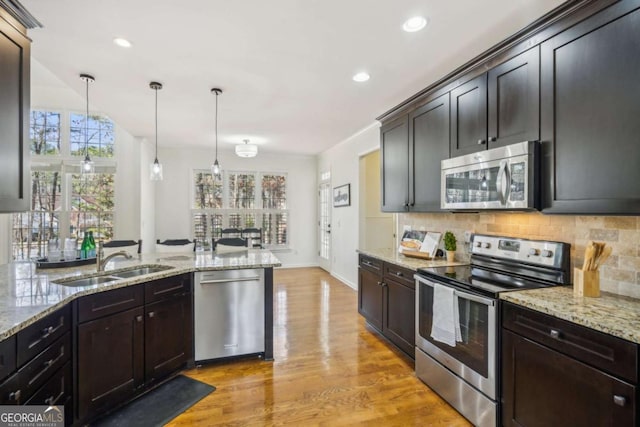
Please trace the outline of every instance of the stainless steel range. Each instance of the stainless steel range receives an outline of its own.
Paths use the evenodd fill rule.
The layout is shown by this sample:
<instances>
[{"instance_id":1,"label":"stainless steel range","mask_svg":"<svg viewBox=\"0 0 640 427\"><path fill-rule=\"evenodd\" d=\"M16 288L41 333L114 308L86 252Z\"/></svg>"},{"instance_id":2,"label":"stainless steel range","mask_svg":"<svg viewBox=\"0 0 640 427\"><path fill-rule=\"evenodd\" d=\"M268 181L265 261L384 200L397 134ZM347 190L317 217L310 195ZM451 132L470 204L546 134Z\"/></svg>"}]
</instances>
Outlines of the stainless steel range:
<instances>
[{"instance_id":1,"label":"stainless steel range","mask_svg":"<svg viewBox=\"0 0 640 427\"><path fill-rule=\"evenodd\" d=\"M416 375L446 400L476 426L498 426L498 387L499 323L498 294L502 292L570 284L569 254L571 245L564 243L521 239L477 234L472 237L471 248L471 264L466 266L429 268L419 269L416 275Z\"/></svg>"}]
</instances>

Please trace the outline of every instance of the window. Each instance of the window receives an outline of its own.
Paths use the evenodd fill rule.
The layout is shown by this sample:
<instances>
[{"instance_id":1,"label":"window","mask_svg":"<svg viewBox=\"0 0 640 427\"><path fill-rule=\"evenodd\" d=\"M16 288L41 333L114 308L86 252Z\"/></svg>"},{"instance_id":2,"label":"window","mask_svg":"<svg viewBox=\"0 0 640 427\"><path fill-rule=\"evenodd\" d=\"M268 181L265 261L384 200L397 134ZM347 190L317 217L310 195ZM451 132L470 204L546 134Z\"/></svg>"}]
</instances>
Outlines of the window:
<instances>
[{"instance_id":1,"label":"window","mask_svg":"<svg viewBox=\"0 0 640 427\"><path fill-rule=\"evenodd\" d=\"M273 248L288 247L288 216L286 190L287 174L233 171L224 172L224 180L220 177L214 178L210 171L194 170L192 220L194 236L201 246L208 249L212 240L219 237L221 229L230 228L261 228L263 232L263 246Z\"/></svg>"},{"instance_id":2,"label":"window","mask_svg":"<svg viewBox=\"0 0 640 427\"><path fill-rule=\"evenodd\" d=\"M69 122L65 122L65 113L54 111L32 110L30 116L30 146L32 155L31 176L31 208L29 212L14 214L12 224L12 259L26 259L46 256L49 240L58 240L60 247L65 238L83 239L85 231L91 230L97 238L111 239L113 235L113 225L115 169L115 162L109 160L114 154L114 126L110 119L102 116L89 116L89 148L91 156L97 160L96 174L80 175L77 155L84 154L84 115L69 113Z\"/></svg>"}]
</instances>

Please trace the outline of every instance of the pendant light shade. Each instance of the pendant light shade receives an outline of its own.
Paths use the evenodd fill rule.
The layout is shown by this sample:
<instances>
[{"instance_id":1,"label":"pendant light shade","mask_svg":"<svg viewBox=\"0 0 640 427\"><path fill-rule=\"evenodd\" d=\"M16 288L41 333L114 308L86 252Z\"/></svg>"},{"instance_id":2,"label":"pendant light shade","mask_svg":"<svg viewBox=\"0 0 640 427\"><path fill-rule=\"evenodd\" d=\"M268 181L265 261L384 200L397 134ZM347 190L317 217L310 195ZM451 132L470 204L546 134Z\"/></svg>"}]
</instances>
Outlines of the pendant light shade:
<instances>
[{"instance_id":1,"label":"pendant light shade","mask_svg":"<svg viewBox=\"0 0 640 427\"><path fill-rule=\"evenodd\" d=\"M86 105L85 128L85 140L84 155L84 159L81 164L81 173L85 174L89 174L94 172L94 164L90 157L89 150L89 134L88 130L89 112L89 84L95 81L94 77L90 75L86 74L80 74L80 78L85 82L86 86Z\"/></svg>"},{"instance_id":2,"label":"pendant light shade","mask_svg":"<svg viewBox=\"0 0 640 427\"><path fill-rule=\"evenodd\" d=\"M222 90L218 88L212 88L210 92L215 94L215 160L211 168L212 174L215 176L219 176L221 172L221 168L217 157L218 151L218 97L222 92Z\"/></svg>"},{"instance_id":3,"label":"pendant light shade","mask_svg":"<svg viewBox=\"0 0 640 427\"><path fill-rule=\"evenodd\" d=\"M161 181L163 178L163 168L161 164L158 159L158 90L162 89L162 84L157 82L152 82L148 85L155 91L155 158L154 162L150 166L150 179L153 181Z\"/></svg>"},{"instance_id":4,"label":"pendant light shade","mask_svg":"<svg viewBox=\"0 0 640 427\"><path fill-rule=\"evenodd\" d=\"M258 154L258 149L257 145L253 144L249 144L249 140L245 139L243 144L235 146L235 152L239 157L248 158L254 157Z\"/></svg>"}]
</instances>

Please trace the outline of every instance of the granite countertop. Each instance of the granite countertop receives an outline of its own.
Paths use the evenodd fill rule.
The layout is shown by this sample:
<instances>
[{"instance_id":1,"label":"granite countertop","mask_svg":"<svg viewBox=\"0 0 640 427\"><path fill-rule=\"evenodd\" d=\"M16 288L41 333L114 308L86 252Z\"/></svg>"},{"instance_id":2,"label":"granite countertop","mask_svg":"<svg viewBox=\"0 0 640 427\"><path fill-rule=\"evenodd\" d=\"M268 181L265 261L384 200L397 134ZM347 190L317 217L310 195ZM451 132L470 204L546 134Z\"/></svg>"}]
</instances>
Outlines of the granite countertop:
<instances>
[{"instance_id":1,"label":"granite countertop","mask_svg":"<svg viewBox=\"0 0 640 427\"><path fill-rule=\"evenodd\" d=\"M410 269L415 271L419 268L423 268L448 266L467 265L469 262L448 262L445 258L441 258L430 260L408 257L398 253L397 251L391 250L364 250L358 249L356 252L369 256L380 259L384 261Z\"/></svg>"},{"instance_id":2,"label":"granite countertop","mask_svg":"<svg viewBox=\"0 0 640 427\"><path fill-rule=\"evenodd\" d=\"M602 293L600 298L574 297L572 287L563 286L540 289L526 290L502 293L500 295L500 299L541 312L608 334L636 343L640 345L640 300L613 294Z\"/></svg>"},{"instance_id":3,"label":"granite countertop","mask_svg":"<svg viewBox=\"0 0 640 427\"><path fill-rule=\"evenodd\" d=\"M269 250L250 249L245 251L222 254L208 252L182 253L155 253L138 255L129 260L118 256L108 263L105 269L105 275L119 270L151 265L171 267L170 269L130 278L120 279L97 285L74 287L59 285L54 282L61 279L90 277L96 275L96 265L92 265L62 269L36 269L34 263L22 262L0 265L0 341L8 337L68 303L78 297L108 290L115 289L158 279L197 271L276 267L282 264Z\"/></svg>"}]
</instances>

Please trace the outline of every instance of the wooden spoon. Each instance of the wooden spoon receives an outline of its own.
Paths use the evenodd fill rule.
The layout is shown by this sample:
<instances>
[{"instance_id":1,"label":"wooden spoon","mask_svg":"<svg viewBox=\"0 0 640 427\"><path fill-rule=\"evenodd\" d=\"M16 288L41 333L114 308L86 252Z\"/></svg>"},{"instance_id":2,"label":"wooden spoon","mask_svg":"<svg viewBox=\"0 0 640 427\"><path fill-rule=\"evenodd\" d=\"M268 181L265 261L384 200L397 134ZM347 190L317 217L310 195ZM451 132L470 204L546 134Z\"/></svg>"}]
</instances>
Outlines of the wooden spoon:
<instances>
[{"instance_id":1,"label":"wooden spoon","mask_svg":"<svg viewBox=\"0 0 640 427\"><path fill-rule=\"evenodd\" d=\"M583 266L582 270L584 271L588 271L590 269L592 261L595 251L595 247L593 246L593 242L589 242L585 250L585 254Z\"/></svg>"},{"instance_id":2,"label":"wooden spoon","mask_svg":"<svg viewBox=\"0 0 640 427\"><path fill-rule=\"evenodd\" d=\"M597 270L608 258L611 255L612 251L612 247L610 246L605 246L599 258L598 258L594 269Z\"/></svg>"}]
</instances>

